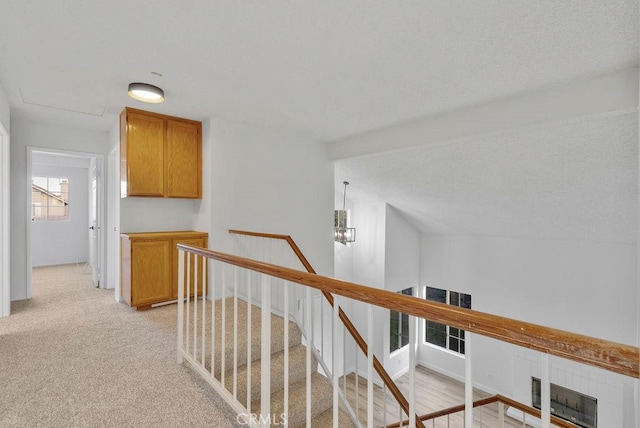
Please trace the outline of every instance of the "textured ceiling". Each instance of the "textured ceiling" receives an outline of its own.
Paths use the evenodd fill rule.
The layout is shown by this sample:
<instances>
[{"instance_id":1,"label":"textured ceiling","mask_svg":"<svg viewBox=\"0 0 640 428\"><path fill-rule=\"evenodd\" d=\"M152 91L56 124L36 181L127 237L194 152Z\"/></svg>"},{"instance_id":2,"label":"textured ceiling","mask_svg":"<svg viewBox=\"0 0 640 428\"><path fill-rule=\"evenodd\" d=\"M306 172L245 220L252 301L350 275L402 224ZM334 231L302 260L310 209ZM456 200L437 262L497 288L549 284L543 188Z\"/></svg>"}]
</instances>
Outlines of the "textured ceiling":
<instances>
[{"instance_id":1,"label":"textured ceiling","mask_svg":"<svg viewBox=\"0 0 640 428\"><path fill-rule=\"evenodd\" d=\"M214 116L290 132L321 141L332 141L358 133L575 79L633 66L638 62L638 5L636 0L452 1L217 1L213 0L161 1L0 0L0 82L12 104L14 115L107 131L125 104L198 119ZM144 81L164 87L168 100L160 106L145 106L125 96L128 82Z\"/></svg>"},{"instance_id":2,"label":"textured ceiling","mask_svg":"<svg viewBox=\"0 0 640 428\"><path fill-rule=\"evenodd\" d=\"M582 121L569 121L495 135L431 144L418 148L339 161L336 166L336 189L338 177L349 177L349 199L373 198L399 208L411 223L424 232L491 236L635 243L637 234L638 150L637 112Z\"/></svg>"},{"instance_id":3,"label":"textured ceiling","mask_svg":"<svg viewBox=\"0 0 640 428\"><path fill-rule=\"evenodd\" d=\"M218 117L278 130L325 142L338 142L346 137L471 106L478 106L521 94L638 65L638 0L442 1L322 1L112 0L99 2L75 0L0 0L0 83L9 99L15 116L104 131L111 128L125 105L196 119ZM517 131L496 136L431 144L422 148L341 161L336 166L337 190L345 177L352 183L348 191L353 196L375 195L392 204L423 231L438 232L635 242L637 203L637 127L633 114L580 124L552 125L524 133ZM155 84L165 89L167 101L160 105L145 105L126 97L127 84L134 80Z\"/></svg>"}]
</instances>

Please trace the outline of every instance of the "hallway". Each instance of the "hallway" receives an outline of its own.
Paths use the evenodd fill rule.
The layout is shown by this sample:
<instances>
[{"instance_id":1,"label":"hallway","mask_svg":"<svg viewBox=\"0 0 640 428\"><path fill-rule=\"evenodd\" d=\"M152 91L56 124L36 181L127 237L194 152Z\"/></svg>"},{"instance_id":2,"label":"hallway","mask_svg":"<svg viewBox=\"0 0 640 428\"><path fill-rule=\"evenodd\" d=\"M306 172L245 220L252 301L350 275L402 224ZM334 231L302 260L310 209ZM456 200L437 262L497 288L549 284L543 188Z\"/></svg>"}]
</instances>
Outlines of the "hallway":
<instances>
[{"instance_id":1,"label":"hallway","mask_svg":"<svg viewBox=\"0 0 640 428\"><path fill-rule=\"evenodd\" d=\"M237 426L235 416L221 399L187 367L175 363L175 305L143 312L136 312L114 301L113 291L94 288L88 268L72 264L33 269L33 299L12 303L12 316L0 320L0 427L93 427L97 426L112 427L132 426L147 427L212 427Z\"/></svg>"}]
</instances>

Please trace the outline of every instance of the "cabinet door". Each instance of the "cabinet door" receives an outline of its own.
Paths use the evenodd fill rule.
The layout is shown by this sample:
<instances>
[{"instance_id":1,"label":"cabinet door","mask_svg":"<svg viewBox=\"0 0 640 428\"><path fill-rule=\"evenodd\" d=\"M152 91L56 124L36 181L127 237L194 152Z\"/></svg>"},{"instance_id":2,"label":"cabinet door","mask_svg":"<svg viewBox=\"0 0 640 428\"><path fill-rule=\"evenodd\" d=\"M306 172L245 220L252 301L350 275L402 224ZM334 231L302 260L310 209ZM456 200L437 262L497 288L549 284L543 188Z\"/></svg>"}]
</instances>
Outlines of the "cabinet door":
<instances>
[{"instance_id":1,"label":"cabinet door","mask_svg":"<svg viewBox=\"0 0 640 428\"><path fill-rule=\"evenodd\" d=\"M127 196L146 196L163 197L165 189L164 178L165 159L164 136L164 119L135 113L129 113L127 116L126 135Z\"/></svg>"},{"instance_id":2,"label":"cabinet door","mask_svg":"<svg viewBox=\"0 0 640 428\"><path fill-rule=\"evenodd\" d=\"M171 266L171 240L139 241L131 242L131 284L132 306L136 306L171 300L172 295Z\"/></svg>"},{"instance_id":3,"label":"cabinet door","mask_svg":"<svg viewBox=\"0 0 640 428\"><path fill-rule=\"evenodd\" d=\"M177 244L182 244L196 246L206 248L207 246L206 237L201 237L199 238L193 238L175 239L172 244L173 248L174 260L173 266L174 272L173 278L172 295L173 299L178 299L178 261L179 253L177 248ZM192 257L190 272L189 296L193 296L194 282L194 275L195 271L194 266L195 261L194 260L195 256L191 254L187 254L188 257ZM200 270L197 285L197 293L200 297L202 294L202 273ZM206 275L205 277L205 294L206 292ZM199 265L199 269L201 269L201 265Z\"/></svg>"},{"instance_id":4,"label":"cabinet door","mask_svg":"<svg viewBox=\"0 0 640 428\"><path fill-rule=\"evenodd\" d=\"M182 198L201 198L201 178L202 172L201 149L201 129L199 123L185 122L168 119L166 124L167 140L167 197Z\"/></svg>"}]
</instances>

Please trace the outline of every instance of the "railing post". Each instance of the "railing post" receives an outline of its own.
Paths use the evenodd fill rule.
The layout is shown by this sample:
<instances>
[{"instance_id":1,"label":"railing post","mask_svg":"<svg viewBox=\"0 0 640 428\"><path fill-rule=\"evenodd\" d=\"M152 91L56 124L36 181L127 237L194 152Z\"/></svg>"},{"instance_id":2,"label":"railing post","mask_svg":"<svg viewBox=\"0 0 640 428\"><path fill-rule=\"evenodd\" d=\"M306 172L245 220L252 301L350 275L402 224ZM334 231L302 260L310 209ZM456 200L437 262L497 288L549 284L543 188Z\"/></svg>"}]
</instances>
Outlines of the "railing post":
<instances>
[{"instance_id":1,"label":"railing post","mask_svg":"<svg viewBox=\"0 0 640 428\"><path fill-rule=\"evenodd\" d=\"M289 322L290 324L289 315L289 281L283 281L284 294L283 298L284 314L284 382L284 401L283 412L288 419L289 411Z\"/></svg>"},{"instance_id":2,"label":"railing post","mask_svg":"<svg viewBox=\"0 0 640 428\"><path fill-rule=\"evenodd\" d=\"M216 338L216 295L215 291L216 279L215 261L211 260L209 262L211 266L211 273L209 276L211 280L210 288L211 302L212 300L211 311L211 347L210 366L211 378L214 379L215 377L215 355L216 346L215 342Z\"/></svg>"},{"instance_id":3,"label":"railing post","mask_svg":"<svg viewBox=\"0 0 640 428\"><path fill-rule=\"evenodd\" d=\"M368 384L367 389L367 427L372 428L373 426L373 353L371 344L373 343L373 322L372 305L368 304L367 306L368 314L368 326L367 369Z\"/></svg>"},{"instance_id":4,"label":"railing post","mask_svg":"<svg viewBox=\"0 0 640 428\"><path fill-rule=\"evenodd\" d=\"M415 362L416 340L416 319L412 316L408 316L409 324L409 392L408 396L409 404L409 427L416 427L415 391Z\"/></svg>"},{"instance_id":5,"label":"railing post","mask_svg":"<svg viewBox=\"0 0 640 428\"><path fill-rule=\"evenodd\" d=\"M262 286L261 295L262 299L261 320L261 418L261 422L265 426L270 427L270 405L271 397L270 388L271 384L270 375L271 339L271 300L270 277L262 274Z\"/></svg>"},{"instance_id":6,"label":"railing post","mask_svg":"<svg viewBox=\"0 0 640 428\"><path fill-rule=\"evenodd\" d=\"M308 286L306 289L306 306L305 310L306 328L307 337L306 360L306 401L305 399L306 407L306 426L311 427L311 346L313 346L314 339L313 335L312 316L312 305L311 290Z\"/></svg>"},{"instance_id":7,"label":"railing post","mask_svg":"<svg viewBox=\"0 0 640 428\"><path fill-rule=\"evenodd\" d=\"M252 293L252 273L249 269L247 272L247 334L247 359L246 363L247 371L247 402L246 406L249 414L251 413L251 397L252 395L251 390L252 368L251 362L252 360Z\"/></svg>"},{"instance_id":8,"label":"railing post","mask_svg":"<svg viewBox=\"0 0 640 428\"><path fill-rule=\"evenodd\" d=\"M498 401L498 424L499 428L504 428L505 420L504 416L505 408L504 404L502 401Z\"/></svg>"},{"instance_id":9,"label":"railing post","mask_svg":"<svg viewBox=\"0 0 640 428\"><path fill-rule=\"evenodd\" d=\"M177 332L177 364L183 364L183 358L182 349L183 345L184 323L184 260L185 254L183 250L178 250L178 299Z\"/></svg>"},{"instance_id":10,"label":"railing post","mask_svg":"<svg viewBox=\"0 0 640 428\"><path fill-rule=\"evenodd\" d=\"M339 388L338 373L338 338L339 312L338 298L334 299L332 322L332 367L333 399L333 427L338 427L339 417L339 411L338 392Z\"/></svg>"},{"instance_id":11,"label":"railing post","mask_svg":"<svg viewBox=\"0 0 640 428\"><path fill-rule=\"evenodd\" d=\"M550 358L548 353L542 353L541 356L541 417L541 428L550 428Z\"/></svg>"},{"instance_id":12,"label":"railing post","mask_svg":"<svg viewBox=\"0 0 640 428\"><path fill-rule=\"evenodd\" d=\"M465 417L465 428L473 428L473 386L472 375L471 352L471 333L465 331L465 409L464 413Z\"/></svg>"}]
</instances>

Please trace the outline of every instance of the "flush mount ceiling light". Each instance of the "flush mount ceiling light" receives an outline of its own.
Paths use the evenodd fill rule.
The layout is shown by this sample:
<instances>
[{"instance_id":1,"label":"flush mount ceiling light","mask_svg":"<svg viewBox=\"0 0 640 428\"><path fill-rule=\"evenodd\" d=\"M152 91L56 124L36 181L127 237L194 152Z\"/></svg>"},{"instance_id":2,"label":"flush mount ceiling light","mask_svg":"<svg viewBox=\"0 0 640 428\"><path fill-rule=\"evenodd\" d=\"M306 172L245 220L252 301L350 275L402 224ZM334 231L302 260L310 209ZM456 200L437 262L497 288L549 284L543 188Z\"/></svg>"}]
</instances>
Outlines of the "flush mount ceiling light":
<instances>
[{"instance_id":1,"label":"flush mount ceiling light","mask_svg":"<svg viewBox=\"0 0 640 428\"><path fill-rule=\"evenodd\" d=\"M161 88L145 83L135 82L129 84L128 89L128 95L132 98L143 102L150 103L162 103L164 100L164 92Z\"/></svg>"},{"instance_id":2,"label":"flush mount ceiling light","mask_svg":"<svg viewBox=\"0 0 640 428\"><path fill-rule=\"evenodd\" d=\"M335 210L334 217L334 240L344 245L355 242L356 234L356 228L348 227L348 212L346 209L346 193L348 182L344 181L343 210Z\"/></svg>"}]
</instances>

